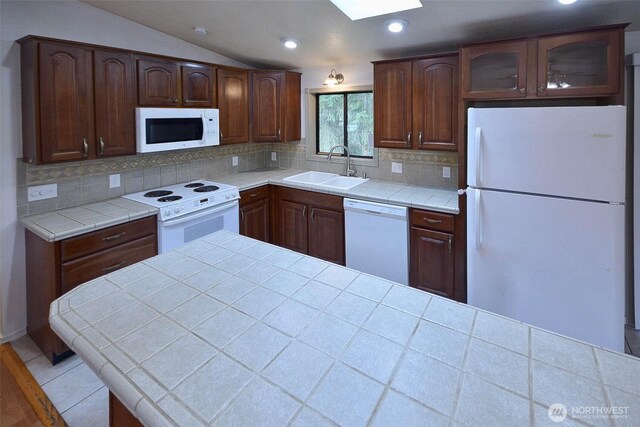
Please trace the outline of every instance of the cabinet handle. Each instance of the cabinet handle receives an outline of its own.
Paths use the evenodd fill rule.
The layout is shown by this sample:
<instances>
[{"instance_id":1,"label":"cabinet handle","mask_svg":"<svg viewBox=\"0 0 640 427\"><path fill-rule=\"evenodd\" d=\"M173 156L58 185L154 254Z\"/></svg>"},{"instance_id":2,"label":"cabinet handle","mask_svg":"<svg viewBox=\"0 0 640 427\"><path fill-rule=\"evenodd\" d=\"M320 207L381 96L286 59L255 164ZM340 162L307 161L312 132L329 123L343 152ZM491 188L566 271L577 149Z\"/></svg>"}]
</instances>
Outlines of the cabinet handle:
<instances>
[{"instance_id":1,"label":"cabinet handle","mask_svg":"<svg viewBox=\"0 0 640 427\"><path fill-rule=\"evenodd\" d=\"M519 93L524 95L526 93L526 89L524 88L520 88L519 91Z\"/></svg>"},{"instance_id":2,"label":"cabinet handle","mask_svg":"<svg viewBox=\"0 0 640 427\"><path fill-rule=\"evenodd\" d=\"M83 138L83 157L87 157L88 153L88 146L87 139L85 138Z\"/></svg>"},{"instance_id":3,"label":"cabinet handle","mask_svg":"<svg viewBox=\"0 0 640 427\"><path fill-rule=\"evenodd\" d=\"M432 219L425 217L423 217L424 220L431 224L438 224L442 223L442 220L438 220Z\"/></svg>"},{"instance_id":4,"label":"cabinet handle","mask_svg":"<svg viewBox=\"0 0 640 427\"><path fill-rule=\"evenodd\" d=\"M103 268L103 272L106 273L108 273L119 268L125 264L126 264L126 260L125 260L118 263L108 267Z\"/></svg>"},{"instance_id":5,"label":"cabinet handle","mask_svg":"<svg viewBox=\"0 0 640 427\"><path fill-rule=\"evenodd\" d=\"M240 221L243 222L244 220L244 213L242 209L240 209Z\"/></svg>"},{"instance_id":6,"label":"cabinet handle","mask_svg":"<svg viewBox=\"0 0 640 427\"><path fill-rule=\"evenodd\" d=\"M538 86L538 93L542 94L543 92L544 94L545 88L544 86L540 86L539 88Z\"/></svg>"},{"instance_id":7,"label":"cabinet handle","mask_svg":"<svg viewBox=\"0 0 640 427\"><path fill-rule=\"evenodd\" d=\"M223 134L224 133L220 132L220 138L221 140L225 137L223 137Z\"/></svg>"},{"instance_id":8,"label":"cabinet handle","mask_svg":"<svg viewBox=\"0 0 640 427\"><path fill-rule=\"evenodd\" d=\"M311 218L312 222L315 222L315 208L312 208L311 211Z\"/></svg>"},{"instance_id":9,"label":"cabinet handle","mask_svg":"<svg viewBox=\"0 0 640 427\"><path fill-rule=\"evenodd\" d=\"M307 208L305 205L303 208L302 215L305 220L306 218L306 212Z\"/></svg>"},{"instance_id":10,"label":"cabinet handle","mask_svg":"<svg viewBox=\"0 0 640 427\"><path fill-rule=\"evenodd\" d=\"M188 102L190 102L190 100L191 99L187 98L183 101Z\"/></svg>"},{"instance_id":11,"label":"cabinet handle","mask_svg":"<svg viewBox=\"0 0 640 427\"><path fill-rule=\"evenodd\" d=\"M123 232L103 238L102 240L105 241L111 241L116 240L125 235L126 233L124 230Z\"/></svg>"},{"instance_id":12,"label":"cabinet handle","mask_svg":"<svg viewBox=\"0 0 640 427\"><path fill-rule=\"evenodd\" d=\"M257 193L253 193L248 196L250 197L255 197L259 194Z\"/></svg>"},{"instance_id":13,"label":"cabinet handle","mask_svg":"<svg viewBox=\"0 0 640 427\"><path fill-rule=\"evenodd\" d=\"M104 151L105 145L103 138L104 137L100 137L99 140L100 149L99 153L100 155L104 155Z\"/></svg>"},{"instance_id":14,"label":"cabinet handle","mask_svg":"<svg viewBox=\"0 0 640 427\"><path fill-rule=\"evenodd\" d=\"M175 104L179 103L178 102L178 99L176 98L175 98L171 101Z\"/></svg>"},{"instance_id":15,"label":"cabinet handle","mask_svg":"<svg viewBox=\"0 0 640 427\"><path fill-rule=\"evenodd\" d=\"M407 135L407 143L410 144L411 142L411 131L409 131Z\"/></svg>"},{"instance_id":16,"label":"cabinet handle","mask_svg":"<svg viewBox=\"0 0 640 427\"><path fill-rule=\"evenodd\" d=\"M281 129L279 128L277 132L277 135L279 141L281 138Z\"/></svg>"},{"instance_id":17,"label":"cabinet handle","mask_svg":"<svg viewBox=\"0 0 640 427\"><path fill-rule=\"evenodd\" d=\"M423 134L422 130L420 130L418 136L418 142L421 147L423 140Z\"/></svg>"},{"instance_id":18,"label":"cabinet handle","mask_svg":"<svg viewBox=\"0 0 640 427\"><path fill-rule=\"evenodd\" d=\"M448 240L448 250L451 255L452 252L452 240L453 236L449 235Z\"/></svg>"}]
</instances>

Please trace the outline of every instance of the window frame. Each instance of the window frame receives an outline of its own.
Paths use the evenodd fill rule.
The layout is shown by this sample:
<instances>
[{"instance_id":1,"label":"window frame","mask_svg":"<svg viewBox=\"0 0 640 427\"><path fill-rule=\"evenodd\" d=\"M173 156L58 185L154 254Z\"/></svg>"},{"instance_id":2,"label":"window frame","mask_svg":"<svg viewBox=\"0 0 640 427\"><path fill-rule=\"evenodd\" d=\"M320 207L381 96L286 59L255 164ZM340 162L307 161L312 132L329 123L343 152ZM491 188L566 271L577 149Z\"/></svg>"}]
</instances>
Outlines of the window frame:
<instances>
[{"instance_id":1,"label":"window frame","mask_svg":"<svg viewBox=\"0 0 640 427\"><path fill-rule=\"evenodd\" d=\"M320 151L320 128L319 124L320 108L320 96L338 95L342 95L343 99L343 145L350 149L348 142L349 133L348 130L348 96L352 94L371 94L372 100L373 102L373 89L370 90L352 90L323 93L317 93L315 97L316 106L315 111L315 136L316 140L315 147L315 154L320 155L327 155L330 153L326 152ZM351 157L355 159L364 159L371 160L375 156L372 149L372 156L367 156L350 154ZM343 149L340 153L333 154L342 157L346 157L346 154ZM373 124L373 110L372 112L372 126Z\"/></svg>"},{"instance_id":2,"label":"window frame","mask_svg":"<svg viewBox=\"0 0 640 427\"><path fill-rule=\"evenodd\" d=\"M326 155L317 154L316 133L316 96L319 94L327 94L338 91L342 92L361 91L373 91L373 84L366 84L364 85L350 85L352 86L340 85L338 89L334 86L330 87L325 86L317 88L305 88L303 98L303 119L305 123L305 136L302 142L305 147L305 159L308 163L307 166L311 168L317 168L322 171L326 164L332 163L339 164L346 164L348 158L341 156L336 156L329 162ZM373 153L373 158L351 158L352 165L360 166L379 167L379 148L374 146Z\"/></svg>"}]
</instances>

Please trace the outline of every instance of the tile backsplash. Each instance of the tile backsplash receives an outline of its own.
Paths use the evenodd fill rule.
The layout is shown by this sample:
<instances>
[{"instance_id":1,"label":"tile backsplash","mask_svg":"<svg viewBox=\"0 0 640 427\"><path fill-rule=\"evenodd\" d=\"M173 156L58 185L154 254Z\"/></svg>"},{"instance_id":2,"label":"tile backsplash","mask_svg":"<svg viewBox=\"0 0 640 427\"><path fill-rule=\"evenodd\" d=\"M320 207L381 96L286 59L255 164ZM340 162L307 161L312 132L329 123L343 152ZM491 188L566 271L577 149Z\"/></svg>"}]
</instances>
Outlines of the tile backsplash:
<instances>
[{"instance_id":1,"label":"tile backsplash","mask_svg":"<svg viewBox=\"0 0 640 427\"><path fill-rule=\"evenodd\" d=\"M306 160L304 143L250 143L157 154L146 154L106 159L36 166L24 163L17 158L17 203L19 216L49 211L117 197L125 194L196 179L215 180L216 177L268 167L288 168L343 173L344 163ZM411 184L454 189L457 185L457 153L422 151L379 149L379 166L357 166L359 174L366 172L368 177ZM58 197L49 199L27 202L27 186L58 183ZM113 174L120 174L121 187L109 188L109 176ZM396 174L391 172L391 161L403 162L403 174ZM451 167L451 179L442 178L442 166ZM238 156L238 166L232 166L233 156ZM271 152L277 152L277 161L271 161Z\"/></svg>"}]
</instances>

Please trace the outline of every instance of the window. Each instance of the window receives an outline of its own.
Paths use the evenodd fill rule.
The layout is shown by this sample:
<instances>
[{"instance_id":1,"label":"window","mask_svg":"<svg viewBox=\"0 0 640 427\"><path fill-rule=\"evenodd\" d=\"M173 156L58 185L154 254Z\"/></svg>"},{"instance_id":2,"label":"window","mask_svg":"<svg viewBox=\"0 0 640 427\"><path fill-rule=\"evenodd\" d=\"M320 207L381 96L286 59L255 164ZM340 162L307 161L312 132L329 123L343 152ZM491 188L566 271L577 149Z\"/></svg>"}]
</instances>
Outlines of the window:
<instances>
[{"instance_id":1,"label":"window","mask_svg":"<svg viewBox=\"0 0 640 427\"><path fill-rule=\"evenodd\" d=\"M366 92L330 93L316 95L316 154L327 154L332 146L339 145L346 145L352 157L373 158L373 98L371 90ZM336 150L334 154L339 155L343 154L341 150Z\"/></svg>"}]
</instances>

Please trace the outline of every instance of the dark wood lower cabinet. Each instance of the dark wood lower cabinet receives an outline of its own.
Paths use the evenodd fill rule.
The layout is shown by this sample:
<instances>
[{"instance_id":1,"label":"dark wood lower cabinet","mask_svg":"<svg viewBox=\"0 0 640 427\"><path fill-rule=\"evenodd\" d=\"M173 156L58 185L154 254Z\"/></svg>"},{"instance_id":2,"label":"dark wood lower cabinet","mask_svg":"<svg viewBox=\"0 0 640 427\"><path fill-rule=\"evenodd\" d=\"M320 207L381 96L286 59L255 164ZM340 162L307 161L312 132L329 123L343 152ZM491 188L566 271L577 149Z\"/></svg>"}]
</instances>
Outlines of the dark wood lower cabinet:
<instances>
[{"instance_id":1,"label":"dark wood lower cabinet","mask_svg":"<svg viewBox=\"0 0 640 427\"><path fill-rule=\"evenodd\" d=\"M109 427L142 427L143 425L119 400L110 390L109 395Z\"/></svg>"},{"instance_id":2,"label":"dark wood lower cabinet","mask_svg":"<svg viewBox=\"0 0 640 427\"><path fill-rule=\"evenodd\" d=\"M345 264L344 223L344 216L343 212L335 211L312 206L310 213L310 220L308 230L309 237L308 250L308 255L312 256L343 265Z\"/></svg>"},{"instance_id":3,"label":"dark wood lower cabinet","mask_svg":"<svg viewBox=\"0 0 640 427\"><path fill-rule=\"evenodd\" d=\"M344 265L345 261L344 232L344 214L342 197L283 187L273 186L272 191L272 223L271 242L277 245L335 263Z\"/></svg>"},{"instance_id":4,"label":"dark wood lower cabinet","mask_svg":"<svg viewBox=\"0 0 640 427\"><path fill-rule=\"evenodd\" d=\"M27 333L54 365L72 353L65 344L51 329L48 322L49 308L52 301L81 284L85 282L153 256L157 254L157 228L155 215L148 217L56 242L48 242L26 229L25 236L27 271L26 277L27 287Z\"/></svg>"},{"instance_id":5,"label":"dark wood lower cabinet","mask_svg":"<svg viewBox=\"0 0 640 427\"><path fill-rule=\"evenodd\" d=\"M240 234L249 237L266 242L270 242L270 211L269 188L266 184L265 186L260 187L243 191L240 194L240 215L239 224Z\"/></svg>"},{"instance_id":6,"label":"dark wood lower cabinet","mask_svg":"<svg viewBox=\"0 0 640 427\"><path fill-rule=\"evenodd\" d=\"M410 231L410 267L409 282L410 286L429 292L452 299L457 299L454 269L455 263L454 215L438 213L416 209L412 209L410 215L411 226Z\"/></svg>"}]
</instances>

